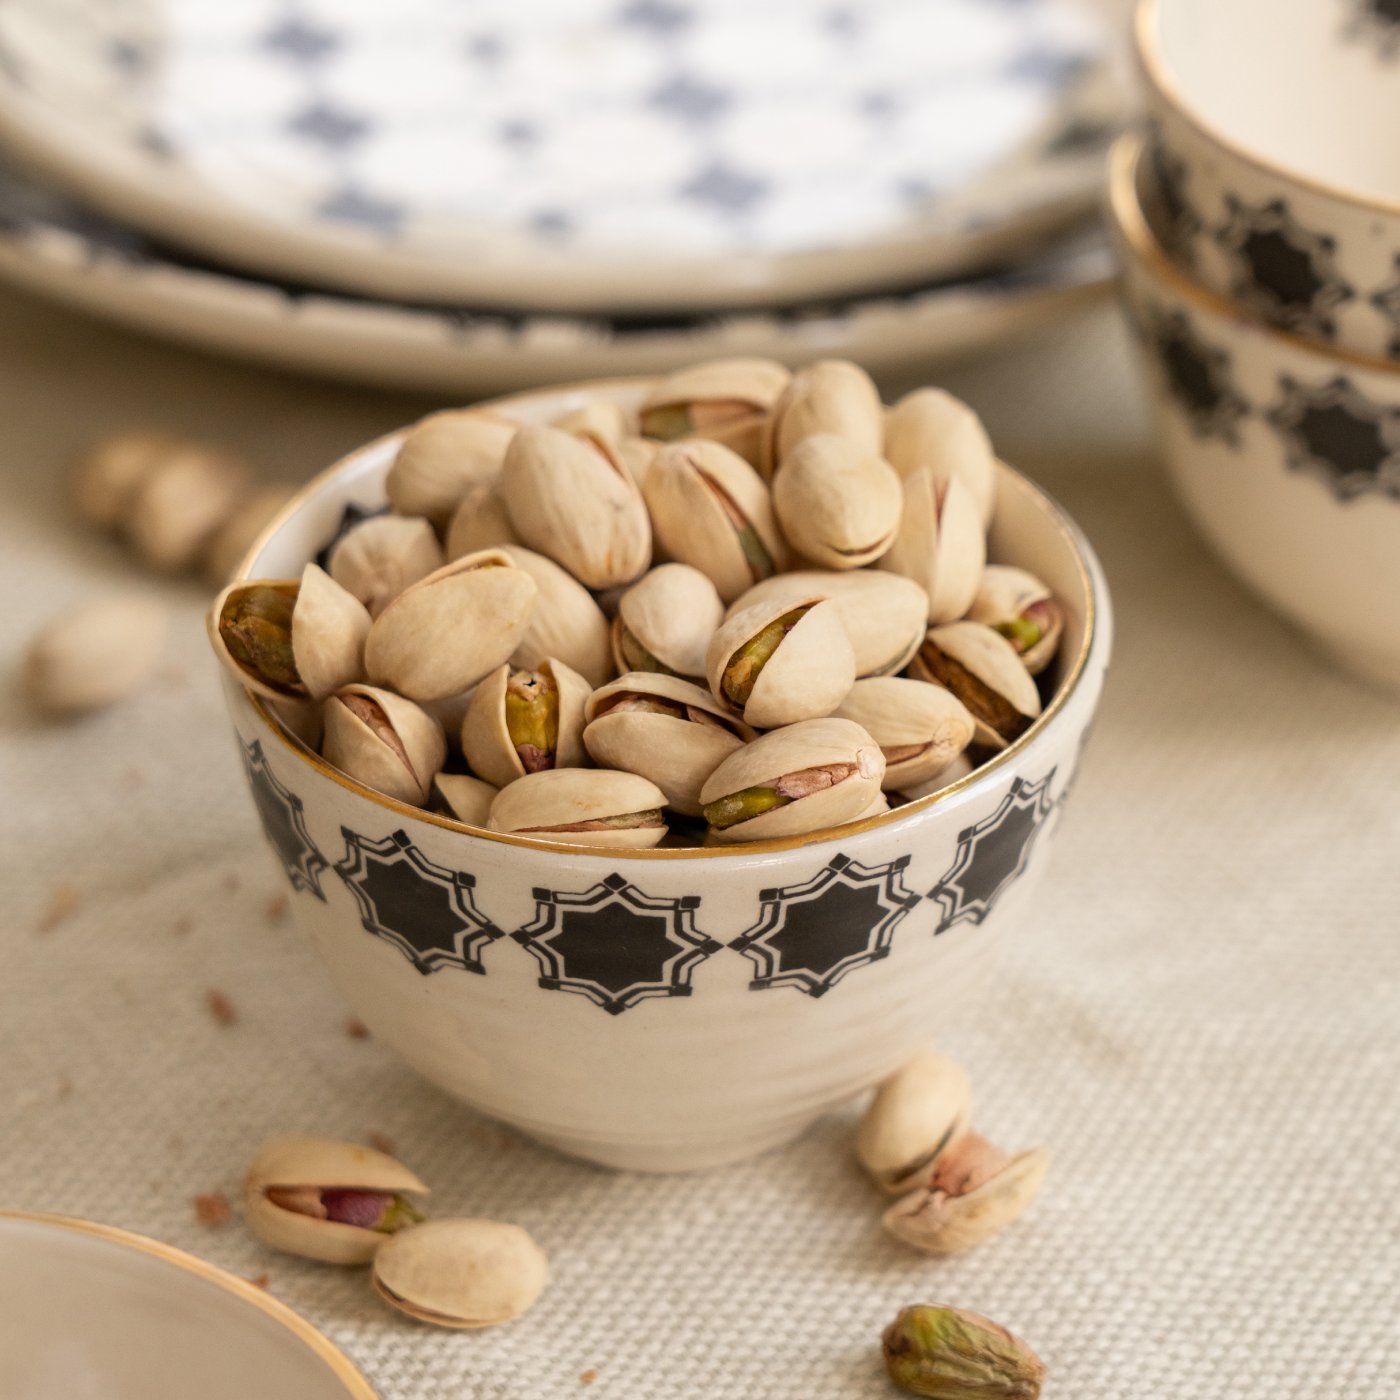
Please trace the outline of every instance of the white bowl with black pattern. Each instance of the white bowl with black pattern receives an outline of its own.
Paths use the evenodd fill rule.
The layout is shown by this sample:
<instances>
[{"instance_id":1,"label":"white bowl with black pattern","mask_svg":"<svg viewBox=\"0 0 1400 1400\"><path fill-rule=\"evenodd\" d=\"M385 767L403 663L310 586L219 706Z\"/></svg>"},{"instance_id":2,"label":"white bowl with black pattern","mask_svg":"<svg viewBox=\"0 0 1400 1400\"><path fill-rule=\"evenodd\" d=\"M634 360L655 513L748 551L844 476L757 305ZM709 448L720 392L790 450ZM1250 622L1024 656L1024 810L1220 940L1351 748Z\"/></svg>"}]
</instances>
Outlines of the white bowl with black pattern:
<instances>
[{"instance_id":1,"label":"white bowl with black pattern","mask_svg":"<svg viewBox=\"0 0 1400 1400\"><path fill-rule=\"evenodd\" d=\"M1400 378L1400 365L1312 343L1246 315L1241 308L1193 281L1169 258L1157 229L1165 224L1140 138L1124 137L1114 151L1110 174L1112 221L1130 310L1147 358L1162 455L1180 498L1203 535L1234 573L1283 615L1303 628L1349 669L1400 693Z\"/></svg>"},{"instance_id":2,"label":"white bowl with black pattern","mask_svg":"<svg viewBox=\"0 0 1400 1400\"><path fill-rule=\"evenodd\" d=\"M1162 236L1173 257L1198 281L1274 325L1364 354L1400 358L1400 8L1391 0L1158 0L1139 0L1135 23L1135 49L1152 132L1151 158L1167 214Z\"/></svg>"},{"instance_id":3,"label":"white bowl with black pattern","mask_svg":"<svg viewBox=\"0 0 1400 1400\"><path fill-rule=\"evenodd\" d=\"M676 1172L733 1161L778 1144L896 1067L970 996L1002 935L1034 935L1033 899L1099 698L1110 650L1110 604L1097 560L1076 527L1040 489L1003 467L991 553L1041 574L1067 608L1067 627L1044 715L1004 753L939 795L828 833L737 847L608 852L480 831L385 798L337 772L280 727L264 705L226 677L228 704L259 817L292 886L297 918L346 1001L381 1040L432 1081L473 1106L571 1154L611 1166ZM243 576L292 576L333 537L345 517L383 507L383 479L402 435L394 434L356 451L307 486L245 561ZM499 411L543 421L602 393L635 405L650 382L633 379L500 399Z\"/></svg>"}]
</instances>

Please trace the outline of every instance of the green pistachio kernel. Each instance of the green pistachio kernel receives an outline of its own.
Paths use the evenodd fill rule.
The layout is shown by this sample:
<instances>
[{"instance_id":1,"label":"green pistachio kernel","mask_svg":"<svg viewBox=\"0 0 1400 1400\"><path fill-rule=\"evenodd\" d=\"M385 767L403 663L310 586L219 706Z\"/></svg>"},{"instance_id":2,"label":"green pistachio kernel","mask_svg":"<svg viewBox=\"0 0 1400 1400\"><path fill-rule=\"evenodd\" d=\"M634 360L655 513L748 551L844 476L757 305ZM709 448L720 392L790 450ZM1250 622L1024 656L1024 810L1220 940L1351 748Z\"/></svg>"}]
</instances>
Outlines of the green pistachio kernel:
<instances>
[{"instance_id":1,"label":"green pistachio kernel","mask_svg":"<svg viewBox=\"0 0 1400 1400\"><path fill-rule=\"evenodd\" d=\"M640 429L645 436L667 441L678 439L689 435L692 427L688 404L667 404L654 407L643 412L640 417Z\"/></svg>"},{"instance_id":2,"label":"green pistachio kernel","mask_svg":"<svg viewBox=\"0 0 1400 1400\"><path fill-rule=\"evenodd\" d=\"M256 585L231 593L221 609L218 625L220 635L229 653L238 664L268 685L297 694L305 693L295 662L292 644L292 618L297 596L297 588L268 585Z\"/></svg>"},{"instance_id":3,"label":"green pistachio kernel","mask_svg":"<svg viewBox=\"0 0 1400 1400\"><path fill-rule=\"evenodd\" d=\"M714 829L723 829L758 816L766 812L789 804L794 798L782 794L771 787L755 786L726 795L703 807L703 815Z\"/></svg>"},{"instance_id":4,"label":"green pistachio kernel","mask_svg":"<svg viewBox=\"0 0 1400 1400\"><path fill-rule=\"evenodd\" d=\"M550 676L540 672L516 671L508 679L505 700L505 719L509 737L527 773L553 767L558 742L559 696L557 687Z\"/></svg>"},{"instance_id":5,"label":"green pistachio kernel","mask_svg":"<svg viewBox=\"0 0 1400 1400\"><path fill-rule=\"evenodd\" d=\"M760 674L785 636L810 609L810 604L786 613L768 624L734 653L724 671L721 684L724 696L740 709L747 704Z\"/></svg>"}]
</instances>

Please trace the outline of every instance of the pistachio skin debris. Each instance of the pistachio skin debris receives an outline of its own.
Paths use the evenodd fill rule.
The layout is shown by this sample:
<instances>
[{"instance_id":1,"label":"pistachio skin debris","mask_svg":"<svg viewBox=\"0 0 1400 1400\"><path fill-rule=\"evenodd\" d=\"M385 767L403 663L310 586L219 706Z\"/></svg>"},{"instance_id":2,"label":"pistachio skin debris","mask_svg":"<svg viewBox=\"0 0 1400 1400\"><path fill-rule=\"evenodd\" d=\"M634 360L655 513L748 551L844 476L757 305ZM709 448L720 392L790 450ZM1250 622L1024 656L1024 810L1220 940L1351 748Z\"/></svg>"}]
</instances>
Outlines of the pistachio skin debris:
<instances>
[{"instance_id":1,"label":"pistachio skin debris","mask_svg":"<svg viewBox=\"0 0 1400 1400\"><path fill-rule=\"evenodd\" d=\"M1044 1363L1020 1338L978 1313L940 1305L916 1305L904 1308L882 1335L883 1356L890 1379L906 1392L933 1400L1039 1400L1045 1375Z\"/></svg>"}]
</instances>

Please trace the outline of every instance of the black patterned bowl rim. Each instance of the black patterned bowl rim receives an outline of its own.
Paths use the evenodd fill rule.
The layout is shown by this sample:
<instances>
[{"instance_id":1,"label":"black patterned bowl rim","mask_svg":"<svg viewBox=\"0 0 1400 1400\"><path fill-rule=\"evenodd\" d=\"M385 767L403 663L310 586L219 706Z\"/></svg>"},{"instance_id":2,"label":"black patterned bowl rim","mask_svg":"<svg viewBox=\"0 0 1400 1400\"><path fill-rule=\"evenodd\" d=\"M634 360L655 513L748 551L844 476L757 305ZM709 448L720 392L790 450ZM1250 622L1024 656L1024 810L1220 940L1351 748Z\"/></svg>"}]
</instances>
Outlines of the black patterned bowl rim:
<instances>
[{"instance_id":1,"label":"black patterned bowl rim","mask_svg":"<svg viewBox=\"0 0 1400 1400\"><path fill-rule=\"evenodd\" d=\"M1073 520L1049 494L1013 468L1001 463L1002 481L1027 494L1058 531L1073 557L1086 604L1083 642L1067 674L1045 708L1023 735L963 778L936 793L868 818L812 833L725 846L618 850L603 850L486 830L398 801L367 786L339 770L287 732L265 699L245 689L243 693L267 728L299 760L343 788L399 816L426 823L466 837L539 851L551 851L577 857L604 855L611 859L681 860L735 858L797 849L904 823L978 784L990 785L994 773L1032 747L1062 715L1083 680L1090 655L1100 635L1102 609L1093 571L1087 561L1093 550ZM252 564L268 542L321 490L365 454L378 451L401 439L409 429L396 429L352 450L304 484L265 528L231 575L234 580L249 578ZM548 395L597 393L604 390L641 392L659 381L661 376L609 378L540 387L482 401L479 406L509 413L512 408Z\"/></svg>"},{"instance_id":2,"label":"black patterned bowl rim","mask_svg":"<svg viewBox=\"0 0 1400 1400\"><path fill-rule=\"evenodd\" d=\"M1400 362L1326 342L1320 342L1265 321L1242 304L1193 280L1168 254L1152 230L1139 193L1139 174L1148 141L1141 133L1128 133L1118 138L1110 152L1107 202L1114 230L1135 259L1179 297L1218 318L1237 324L1290 349L1327 361L1358 368L1370 373L1393 377L1400 376Z\"/></svg>"},{"instance_id":3,"label":"black patterned bowl rim","mask_svg":"<svg viewBox=\"0 0 1400 1400\"><path fill-rule=\"evenodd\" d=\"M1161 49L1159 19L1162 0L1138 0L1133 21L1133 47L1138 66L1145 81L1168 105L1200 135L1236 159L1258 171L1330 199L1370 212L1400 218L1400 201L1379 198L1314 177L1260 154L1217 127L1191 104L1185 96Z\"/></svg>"}]
</instances>

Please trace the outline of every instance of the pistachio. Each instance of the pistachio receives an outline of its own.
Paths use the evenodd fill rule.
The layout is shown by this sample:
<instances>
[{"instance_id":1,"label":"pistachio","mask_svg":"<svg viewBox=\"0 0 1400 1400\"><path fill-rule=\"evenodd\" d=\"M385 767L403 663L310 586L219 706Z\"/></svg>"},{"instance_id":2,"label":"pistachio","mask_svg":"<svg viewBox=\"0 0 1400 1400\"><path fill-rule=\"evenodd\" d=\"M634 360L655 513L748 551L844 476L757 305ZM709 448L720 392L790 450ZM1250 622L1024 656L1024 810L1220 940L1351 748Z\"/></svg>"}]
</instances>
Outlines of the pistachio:
<instances>
[{"instance_id":1,"label":"pistachio","mask_svg":"<svg viewBox=\"0 0 1400 1400\"><path fill-rule=\"evenodd\" d=\"M833 570L850 570L873 562L889 550L901 521L902 489L894 469L878 455L831 433L817 433L803 439L787 455L773 483L773 504L781 529L792 547L813 562Z\"/></svg>"},{"instance_id":2,"label":"pistachio","mask_svg":"<svg viewBox=\"0 0 1400 1400\"><path fill-rule=\"evenodd\" d=\"M324 726L323 755L329 763L367 786L403 802L421 806L427 801L433 779L446 759L446 743L440 723L420 707L393 692L358 683L343 688L327 699L323 709Z\"/></svg>"},{"instance_id":3,"label":"pistachio","mask_svg":"<svg viewBox=\"0 0 1400 1400\"><path fill-rule=\"evenodd\" d=\"M204 570L206 577L218 587L223 587L262 534L286 505L293 494L292 487L278 485L259 488L239 504L211 538L204 550Z\"/></svg>"},{"instance_id":4,"label":"pistachio","mask_svg":"<svg viewBox=\"0 0 1400 1400\"><path fill-rule=\"evenodd\" d=\"M987 565L967 615L969 620L989 625L1009 640L1032 676L1040 674L1053 660L1063 631L1064 611L1044 582L1027 571L1008 565Z\"/></svg>"},{"instance_id":5,"label":"pistachio","mask_svg":"<svg viewBox=\"0 0 1400 1400\"><path fill-rule=\"evenodd\" d=\"M689 564L710 578L724 601L732 601L752 585L785 567L786 551L774 517L768 489L747 461L718 442L690 439L666 445L658 451L645 480L646 505L651 512L659 548L678 561Z\"/></svg>"},{"instance_id":6,"label":"pistachio","mask_svg":"<svg viewBox=\"0 0 1400 1400\"><path fill-rule=\"evenodd\" d=\"M181 442L167 450L139 480L121 523L128 538L145 560L160 570L180 571L194 564L210 541L237 508L244 493L248 471L243 461L220 449L193 442Z\"/></svg>"},{"instance_id":7,"label":"pistachio","mask_svg":"<svg viewBox=\"0 0 1400 1400\"><path fill-rule=\"evenodd\" d=\"M167 432L144 429L124 429L107 434L94 443L76 464L72 485L72 497L75 508L82 517L100 528L114 530L124 523L140 486L172 453L189 444Z\"/></svg>"},{"instance_id":8,"label":"pistachio","mask_svg":"<svg viewBox=\"0 0 1400 1400\"><path fill-rule=\"evenodd\" d=\"M940 773L922 782L908 784L900 790L902 796L912 801L931 796L952 786L970 775L974 770L974 765L965 752L951 761Z\"/></svg>"},{"instance_id":9,"label":"pistachio","mask_svg":"<svg viewBox=\"0 0 1400 1400\"><path fill-rule=\"evenodd\" d=\"M447 528L444 552L448 561L485 549L519 544L519 537L510 522L498 480L469 487L451 518Z\"/></svg>"},{"instance_id":10,"label":"pistachio","mask_svg":"<svg viewBox=\"0 0 1400 1400\"><path fill-rule=\"evenodd\" d=\"M700 802L713 836L723 842L801 835L862 818L879 795L884 764L878 746L860 726L845 719L825 718L797 722L759 737L724 759L701 787Z\"/></svg>"},{"instance_id":11,"label":"pistachio","mask_svg":"<svg viewBox=\"0 0 1400 1400\"><path fill-rule=\"evenodd\" d=\"M343 534L332 547L325 567L332 578L367 607L372 617L377 617L404 589L443 566L443 556L434 531L425 519L381 514L362 521Z\"/></svg>"},{"instance_id":12,"label":"pistachio","mask_svg":"<svg viewBox=\"0 0 1400 1400\"><path fill-rule=\"evenodd\" d=\"M620 849L654 847L668 832L664 819L665 794L653 783L636 774L602 769L559 768L530 773L503 788L491 807L488 823L491 830L560 841L570 844Z\"/></svg>"},{"instance_id":13,"label":"pistachio","mask_svg":"<svg viewBox=\"0 0 1400 1400\"><path fill-rule=\"evenodd\" d=\"M975 595L985 562L985 537L973 497L958 477L940 482L930 468L919 468L903 479L904 502L898 530L889 550L880 561L881 568L916 580L929 597L928 621L938 624L962 618Z\"/></svg>"},{"instance_id":14,"label":"pistachio","mask_svg":"<svg viewBox=\"0 0 1400 1400\"><path fill-rule=\"evenodd\" d=\"M874 677L858 681L834 714L860 723L880 746L886 761L884 788L901 792L942 772L971 743L975 723L965 707L951 692L920 680L897 677Z\"/></svg>"},{"instance_id":15,"label":"pistachio","mask_svg":"<svg viewBox=\"0 0 1400 1400\"><path fill-rule=\"evenodd\" d=\"M41 708L56 713L79 713L112 704L135 691L154 669L163 646L167 628L166 608L155 600L133 595L116 595L81 605L49 621L30 642L23 664L23 684L31 699Z\"/></svg>"},{"instance_id":16,"label":"pistachio","mask_svg":"<svg viewBox=\"0 0 1400 1400\"><path fill-rule=\"evenodd\" d=\"M365 661L370 678L414 700L435 700L462 694L509 658L525 637L538 592L534 579L502 550L483 550L451 562L406 588L375 619L366 642Z\"/></svg>"},{"instance_id":17,"label":"pistachio","mask_svg":"<svg viewBox=\"0 0 1400 1400\"><path fill-rule=\"evenodd\" d=\"M598 765L638 774L658 785L671 809L691 817L701 816L700 788L721 761L755 735L702 688L674 675L630 673L593 692L585 706L583 739L590 755Z\"/></svg>"},{"instance_id":18,"label":"pistachio","mask_svg":"<svg viewBox=\"0 0 1400 1400\"><path fill-rule=\"evenodd\" d=\"M713 636L706 653L707 681L715 698L741 715L753 727L766 729L830 714L849 693L855 678L854 654L835 605L824 599L809 596L794 605L788 600L762 602L734 614Z\"/></svg>"},{"instance_id":19,"label":"pistachio","mask_svg":"<svg viewBox=\"0 0 1400 1400\"><path fill-rule=\"evenodd\" d=\"M423 418L407 433L385 478L385 492L394 510L403 516L422 516L440 524L446 522L469 489L494 481L500 474L505 452L519 425L484 409L443 410Z\"/></svg>"},{"instance_id":20,"label":"pistachio","mask_svg":"<svg viewBox=\"0 0 1400 1400\"><path fill-rule=\"evenodd\" d=\"M927 466L941 483L957 476L973 495L984 530L990 524L995 507L997 466L992 444L978 415L967 405L941 389L923 388L910 392L889 409L885 418L884 449L886 458L902 477Z\"/></svg>"},{"instance_id":21,"label":"pistachio","mask_svg":"<svg viewBox=\"0 0 1400 1400\"><path fill-rule=\"evenodd\" d=\"M936 1400L1038 1400L1046 1369L1037 1355L1017 1336L978 1313L940 1305L917 1305L904 1308L883 1334L883 1353L890 1380L910 1393Z\"/></svg>"},{"instance_id":22,"label":"pistachio","mask_svg":"<svg viewBox=\"0 0 1400 1400\"><path fill-rule=\"evenodd\" d=\"M616 443L616 455L639 489L644 489L645 480L655 459L659 444L654 440L640 436L626 435Z\"/></svg>"},{"instance_id":23,"label":"pistachio","mask_svg":"<svg viewBox=\"0 0 1400 1400\"><path fill-rule=\"evenodd\" d=\"M764 475L772 476L786 460L788 454L805 438L818 433L830 433L847 439L858 449L873 456L881 455L883 436L883 410L876 386L863 368L847 360L817 360L798 371L775 403L767 421L759 466Z\"/></svg>"},{"instance_id":24,"label":"pistachio","mask_svg":"<svg viewBox=\"0 0 1400 1400\"><path fill-rule=\"evenodd\" d=\"M581 765L586 760L582 740L584 705L591 691L587 681L563 663L550 657L533 670L514 669L504 664L479 683L461 725L462 751L476 774L501 789L526 773Z\"/></svg>"},{"instance_id":25,"label":"pistachio","mask_svg":"<svg viewBox=\"0 0 1400 1400\"><path fill-rule=\"evenodd\" d=\"M861 1163L882 1189L892 1194L903 1194L921 1180L926 1180L942 1154L968 1129L972 1090L966 1072L957 1063L930 1050L924 1050L879 1085L859 1127L855 1151Z\"/></svg>"},{"instance_id":26,"label":"pistachio","mask_svg":"<svg viewBox=\"0 0 1400 1400\"><path fill-rule=\"evenodd\" d=\"M555 419L551 426L559 430L577 436L605 442L617 446L626 437L631 435L634 425L628 413L614 400L592 399L579 407L566 412Z\"/></svg>"},{"instance_id":27,"label":"pistachio","mask_svg":"<svg viewBox=\"0 0 1400 1400\"><path fill-rule=\"evenodd\" d=\"M1009 641L984 624L962 621L931 629L910 668L914 676L950 690L970 712L976 725L975 742L1001 750L1027 730L1042 708L1036 685Z\"/></svg>"},{"instance_id":28,"label":"pistachio","mask_svg":"<svg viewBox=\"0 0 1400 1400\"><path fill-rule=\"evenodd\" d=\"M473 776L465 774L439 772L434 781L435 790L450 815L469 825L485 827L490 806L499 790L491 784Z\"/></svg>"},{"instance_id":29,"label":"pistachio","mask_svg":"<svg viewBox=\"0 0 1400 1400\"><path fill-rule=\"evenodd\" d=\"M512 666L534 670L548 657L557 657L596 687L612 677L609 622L590 592L551 559L517 544L502 545L501 552L535 581L538 598L523 635L510 658Z\"/></svg>"},{"instance_id":30,"label":"pistachio","mask_svg":"<svg viewBox=\"0 0 1400 1400\"><path fill-rule=\"evenodd\" d=\"M507 451L502 476L502 491L510 521L524 543L562 564L580 583L593 589L629 583L645 570L651 558L651 525L640 491L610 445L594 438L580 438L550 427L530 426L519 430Z\"/></svg>"},{"instance_id":31,"label":"pistachio","mask_svg":"<svg viewBox=\"0 0 1400 1400\"><path fill-rule=\"evenodd\" d=\"M701 363L673 373L655 386L640 409L641 431L650 437L670 441L689 436L719 441L753 464L758 464L767 414L792 377L787 369L774 360L738 358Z\"/></svg>"},{"instance_id":32,"label":"pistachio","mask_svg":"<svg viewBox=\"0 0 1400 1400\"><path fill-rule=\"evenodd\" d=\"M654 672L703 680L706 647L722 621L723 605L711 580L697 569L683 563L667 563L654 568L621 595L611 631L612 653L618 672Z\"/></svg>"},{"instance_id":33,"label":"pistachio","mask_svg":"<svg viewBox=\"0 0 1400 1400\"><path fill-rule=\"evenodd\" d=\"M525 1230L514 1225L483 1219L468 1218L433 1221L399 1233L383 1243L374 1257L372 1284L387 1304L420 1321L458 1329L486 1327L510 1321L531 1308L548 1281L547 1257Z\"/></svg>"},{"instance_id":34,"label":"pistachio","mask_svg":"<svg viewBox=\"0 0 1400 1400\"><path fill-rule=\"evenodd\" d=\"M368 1263L389 1236L425 1218L408 1196L427 1194L428 1188L407 1168L387 1154L351 1143L312 1137L282 1137L261 1147L249 1168L244 1182L244 1219L261 1241L284 1251L325 1262L353 1265Z\"/></svg>"}]
</instances>

